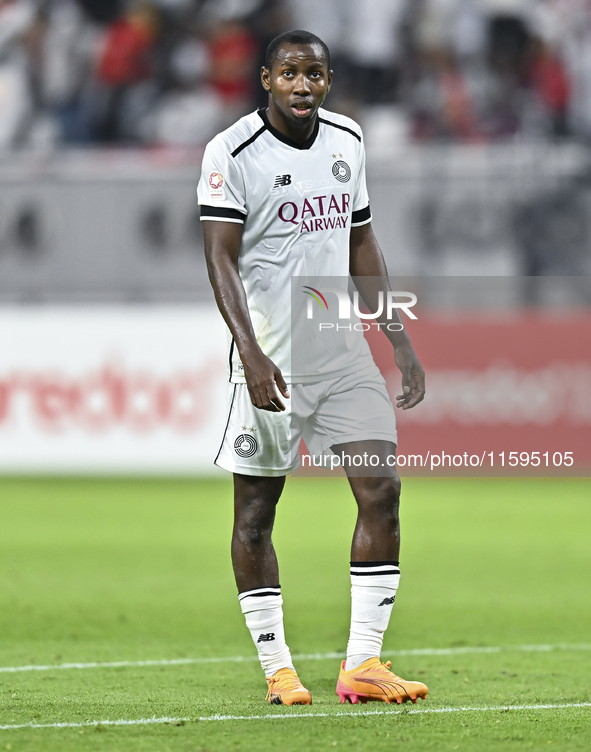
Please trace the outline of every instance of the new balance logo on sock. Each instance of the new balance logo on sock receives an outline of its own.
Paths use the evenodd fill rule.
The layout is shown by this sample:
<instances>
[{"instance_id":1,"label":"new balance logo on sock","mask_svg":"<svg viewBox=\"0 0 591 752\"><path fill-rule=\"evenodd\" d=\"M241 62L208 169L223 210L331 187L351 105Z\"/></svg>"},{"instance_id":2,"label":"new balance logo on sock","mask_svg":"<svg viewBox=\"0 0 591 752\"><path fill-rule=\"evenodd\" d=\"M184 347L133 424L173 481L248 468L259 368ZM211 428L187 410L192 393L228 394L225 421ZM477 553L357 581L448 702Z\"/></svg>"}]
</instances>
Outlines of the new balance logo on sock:
<instances>
[{"instance_id":1,"label":"new balance logo on sock","mask_svg":"<svg viewBox=\"0 0 591 752\"><path fill-rule=\"evenodd\" d=\"M275 633L267 633L265 634L260 634L258 638L257 643L274 641L275 639Z\"/></svg>"},{"instance_id":2,"label":"new balance logo on sock","mask_svg":"<svg viewBox=\"0 0 591 752\"><path fill-rule=\"evenodd\" d=\"M393 596L389 598L384 598L383 601L377 606L391 605L393 604L395 600L395 596Z\"/></svg>"}]
</instances>

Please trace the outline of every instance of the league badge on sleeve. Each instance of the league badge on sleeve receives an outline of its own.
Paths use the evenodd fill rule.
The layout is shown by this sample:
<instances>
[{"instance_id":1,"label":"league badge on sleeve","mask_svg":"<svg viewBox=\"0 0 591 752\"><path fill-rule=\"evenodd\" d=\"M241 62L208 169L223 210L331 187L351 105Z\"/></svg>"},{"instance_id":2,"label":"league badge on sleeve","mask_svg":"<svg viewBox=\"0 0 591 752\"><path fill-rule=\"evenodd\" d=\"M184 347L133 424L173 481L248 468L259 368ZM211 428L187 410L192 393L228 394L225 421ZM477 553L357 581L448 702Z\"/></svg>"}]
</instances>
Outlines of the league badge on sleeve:
<instances>
[{"instance_id":1,"label":"league badge on sleeve","mask_svg":"<svg viewBox=\"0 0 591 752\"><path fill-rule=\"evenodd\" d=\"M225 198L224 178L220 172L212 172L209 176L209 195L210 199L224 200Z\"/></svg>"}]
</instances>

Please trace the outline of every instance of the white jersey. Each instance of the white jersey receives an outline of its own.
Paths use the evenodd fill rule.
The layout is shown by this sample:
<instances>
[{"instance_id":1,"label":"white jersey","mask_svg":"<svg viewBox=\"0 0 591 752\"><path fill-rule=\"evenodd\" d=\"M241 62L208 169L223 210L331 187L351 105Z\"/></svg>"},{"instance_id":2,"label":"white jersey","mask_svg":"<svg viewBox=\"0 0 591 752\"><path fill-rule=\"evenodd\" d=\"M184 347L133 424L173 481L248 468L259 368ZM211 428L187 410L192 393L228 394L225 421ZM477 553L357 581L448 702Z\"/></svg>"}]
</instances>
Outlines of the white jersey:
<instances>
[{"instance_id":1,"label":"white jersey","mask_svg":"<svg viewBox=\"0 0 591 752\"><path fill-rule=\"evenodd\" d=\"M314 382L355 371L374 364L363 336L327 338L325 334L308 336L305 357L292 358L292 301L296 301L304 317L308 300L298 286L292 294L292 278L306 277L303 283L316 292L321 277L339 278L344 288L349 274L349 250L350 228L371 222L371 216L365 178L365 155L360 127L349 118L320 109L314 131L306 143L300 144L286 137L271 125L264 109L251 113L214 138L206 147L198 190L202 220L242 223L244 228L238 264L256 337L261 349L280 369L287 382ZM232 341L229 356L230 380L235 383L244 383L243 367Z\"/></svg>"}]
</instances>

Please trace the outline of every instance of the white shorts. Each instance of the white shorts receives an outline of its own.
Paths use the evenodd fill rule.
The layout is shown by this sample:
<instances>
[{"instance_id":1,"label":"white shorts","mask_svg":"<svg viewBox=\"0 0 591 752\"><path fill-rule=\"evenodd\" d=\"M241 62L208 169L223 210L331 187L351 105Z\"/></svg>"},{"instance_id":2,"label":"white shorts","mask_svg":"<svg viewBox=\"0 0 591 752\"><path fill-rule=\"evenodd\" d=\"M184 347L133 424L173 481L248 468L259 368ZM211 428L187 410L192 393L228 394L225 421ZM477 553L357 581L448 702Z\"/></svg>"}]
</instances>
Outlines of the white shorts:
<instances>
[{"instance_id":1,"label":"white shorts","mask_svg":"<svg viewBox=\"0 0 591 752\"><path fill-rule=\"evenodd\" d=\"M231 384L229 415L221 447L215 460L216 465L234 473L270 477L283 476L292 472L300 465L299 450L302 436L311 456L330 454L330 447L337 444L367 440L383 440L397 444L396 420L393 407L387 392L385 382L376 366L360 372L313 384L289 384L291 399L284 400L286 411L278 413L257 409L252 405L246 384Z\"/></svg>"}]
</instances>

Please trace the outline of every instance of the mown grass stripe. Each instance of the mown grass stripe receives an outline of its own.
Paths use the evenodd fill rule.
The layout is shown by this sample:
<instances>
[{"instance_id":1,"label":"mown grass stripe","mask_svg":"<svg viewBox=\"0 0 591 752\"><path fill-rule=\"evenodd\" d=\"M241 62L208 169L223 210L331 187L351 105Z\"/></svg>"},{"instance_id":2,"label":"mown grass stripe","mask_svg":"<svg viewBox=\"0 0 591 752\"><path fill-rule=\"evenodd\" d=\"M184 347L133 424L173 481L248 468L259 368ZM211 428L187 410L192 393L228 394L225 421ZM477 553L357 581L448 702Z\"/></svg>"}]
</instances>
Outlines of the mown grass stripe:
<instances>
[{"instance_id":1,"label":"mown grass stripe","mask_svg":"<svg viewBox=\"0 0 591 752\"><path fill-rule=\"evenodd\" d=\"M437 714L468 712L500 712L534 710L555 710L591 707L591 702L576 703L469 707L454 707L415 709L401 709L397 706L383 710L337 711L332 713L320 712L297 712L293 714L271 714L244 716L240 715L216 715L201 717L187 718L162 717L158 718L106 720L77 722L61 722L45 724L30 723L26 724L14 724L0 725L0 730L60 728L69 728L163 724L183 724L193 722L245 721L254 720L296 720L304 718L353 718L363 716L385 715L394 714L398 715Z\"/></svg>"},{"instance_id":2,"label":"mown grass stripe","mask_svg":"<svg viewBox=\"0 0 591 752\"><path fill-rule=\"evenodd\" d=\"M45 671L78 669L167 666L235 662L249 662L259 660L255 654L250 656L204 657L152 660L78 663L67 663L51 665L31 665L7 667L0 667L0 673L11 673L33 671ZM494 646L442 648L425 648L382 652L382 657L429 656L465 655L510 652L542 652L565 651L591 651L591 644L574 644L561 643L552 645ZM293 658L300 660L316 660L343 659L345 654L338 652L330 652L314 654L294 654Z\"/></svg>"}]
</instances>

